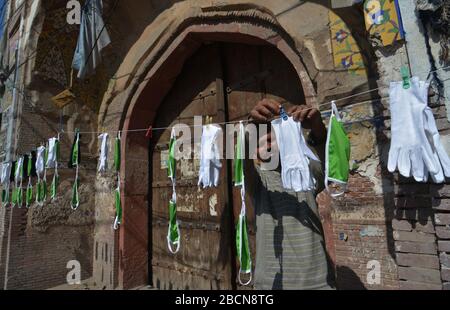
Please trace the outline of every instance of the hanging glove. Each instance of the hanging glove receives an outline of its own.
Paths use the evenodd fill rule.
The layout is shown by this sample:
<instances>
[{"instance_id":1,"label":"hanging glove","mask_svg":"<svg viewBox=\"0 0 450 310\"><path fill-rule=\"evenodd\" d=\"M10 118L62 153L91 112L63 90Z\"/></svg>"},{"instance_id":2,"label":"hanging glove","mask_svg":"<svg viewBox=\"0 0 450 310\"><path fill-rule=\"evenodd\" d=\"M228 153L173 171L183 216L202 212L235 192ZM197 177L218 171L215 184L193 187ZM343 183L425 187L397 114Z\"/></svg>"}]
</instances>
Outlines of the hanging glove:
<instances>
[{"instance_id":1,"label":"hanging glove","mask_svg":"<svg viewBox=\"0 0 450 310\"><path fill-rule=\"evenodd\" d=\"M433 152L433 157L438 167L438 172L430 174L426 166L424 166L423 182L428 182L429 174L431 175L431 178L434 183L443 183L445 179L443 167L448 167L448 156L446 152L442 152L443 148L440 142L439 135L432 112L427 103L428 99L429 83L421 81L419 83L424 106L425 106L424 115L424 127L427 138L432 148ZM437 136L437 144L441 147L440 155L435 146L434 148L435 143L434 140ZM445 158L442 162L440 158L441 157Z\"/></svg>"},{"instance_id":2,"label":"hanging glove","mask_svg":"<svg viewBox=\"0 0 450 310\"><path fill-rule=\"evenodd\" d=\"M301 126L299 122L295 122L291 116L285 120L280 118L271 122L274 129L278 146L279 147L282 170L282 179L283 187L288 190L292 190L296 192L306 191L314 189L315 183L309 168L309 159L320 161L308 147L302 132Z\"/></svg>"},{"instance_id":3,"label":"hanging glove","mask_svg":"<svg viewBox=\"0 0 450 310\"><path fill-rule=\"evenodd\" d=\"M23 169L24 159L23 155L17 159L15 166L14 181L15 179L15 188L13 192L12 198L12 202L13 208L16 204L19 208L22 207L23 201L23 191L22 184L24 172Z\"/></svg>"},{"instance_id":4,"label":"hanging glove","mask_svg":"<svg viewBox=\"0 0 450 310\"><path fill-rule=\"evenodd\" d=\"M37 149L36 160L36 165L35 163L36 169L37 176L40 177L43 175L45 167L44 164L44 155L46 148L43 146L42 146Z\"/></svg>"},{"instance_id":5,"label":"hanging glove","mask_svg":"<svg viewBox=\"0 0 450 310\"><path fill-rule=\"evenodd\" d=\"M99 161L98 172L104 172L107 170L108 148L108 133L103 133L98 137L101 141L100 156Z\"/></svg>"},{"instance_id":6,"label":"hanging glove","mask_svg":"<svg viewBox=\"0 0 450 310\"><path fill-rule=\"evenodd\" d=\"M3 163L2 162L1 169L0 180L0 184L3 186L9 185L10 180L11 168L11 163L5 163L7 162Z\"/></svg>"},{"instance_id":7,"label":"hanging glove","mask_svg":"<svg viewBox=\"0 0 450 310\"><path fill-rule=\"evenodd\" d=\"M198 186L203 186L203 188L212 187L217 187L219 184L220 172L222 165L220 159L220 152L218 143L220 134L222 133L222 129L218 126L212 125L203 126L203 131L201 141L200 162L199 177Z\"/></svg>"},{"instance_id":8,"label":"hanging glove","mask_svg":"<svg viewBox=\"0 0 450 310\"><path fill-rule=\"evenodd\" d=\"M52 138L48 140L48 156L45 164L47 168L55 168L56 163L57 159L57 152L58 142L59 142L57 138Z\"/></svg>"},{"instance_id":9,"label":"hanging glove","mask_svg":"<svg viewBox=\"0 0 450 310\"><path fill-rule=\"evenodd\" d=\"M424 122L425 131L428 136L434 152L434 156L438 163L438 167L439 171L438 171L437 175L442 174L442 170L445 177L450 177L450 159L448 155L441 142L440 137L433 114L432 110L427 106L424 112L425 117ZM445 180L443 179L438 183L441 183ZM432 176L436 176L436 175L432 173Z\"/></svg>"},{"instance_id":10,"label":"hanging glove","mask_svg":"<svg viewBox=\"0 0 450 310\"><path fill-rule=\"evenodd\" d=\"M392 130L391 144L388 162L388 170L393 173L398 167L399 173L405 177L414 177L416 181L423 182L425 169L433 174L438 173L439 167L433 155L433 151L429 142L425 134L424 125L424 111L426 107L426 102L424 102L423 87L422 88L417 77L411 78L411 87L404 90L402 82L391 82L390 88L391 132Z\"/></svg>"}]
</instances>

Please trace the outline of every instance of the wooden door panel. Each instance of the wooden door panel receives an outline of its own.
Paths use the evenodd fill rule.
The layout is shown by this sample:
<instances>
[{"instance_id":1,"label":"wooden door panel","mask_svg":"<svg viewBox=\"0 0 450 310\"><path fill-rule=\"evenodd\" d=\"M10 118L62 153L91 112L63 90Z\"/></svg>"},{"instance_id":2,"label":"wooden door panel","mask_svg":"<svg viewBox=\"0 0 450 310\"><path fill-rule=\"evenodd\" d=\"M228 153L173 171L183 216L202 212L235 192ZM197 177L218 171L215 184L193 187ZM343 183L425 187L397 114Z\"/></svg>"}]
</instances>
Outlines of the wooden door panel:
<instances>
[{"instance_id":1,"label":"wooden door panel","mask_svg":"<svg viewBox=\"0 0 450 310\"><path fill-rule=\"evenodd\" d=\"M227 207L226 164L222 170L220 186L217 188L200 190L197 185L198 180L199 160L194 158L177 160L177 217L180 223L181 245L180 252L173 256L167 249L168 205L172 192L172 187L167 175L167 167L165 163L171 130L167 129L154 137L152 183L152 266L153 282L156 287L179 289L207 289L216 288L227 289L231 288L231 266L230 227L226 223L231 213ZM217 82L223 76L218 47L213 45L203 47L187 61L171 90L164 100L158 112L158 120L154 127L169 127L179 123L194 126L194 116L214 116L214 121L219 122L218 105L217 90ZM201 135L194 140L193 130L191 130L193 140L191 145L192 151L199 147Z\"/></svg>"},{"instance_id":2,"label":"wooden door panel","mask_svg":"<svg viewBox=\"0 0 450 310\"><path fill-rule=\"evenodd\" d=\"M301 85L296 73L289 61L275 48L271 46L251 46L240 44L229 44L224 47L226 57L227 78L228 90L227 95L229 119L234 121L237 120L247 119L250 112L260 99L267 98L274 99L282 103L293 104L298 104L304 101L304 97ZM256 242L256 220L255 211L252 194L250 190L253 186L255 172L253 169L253 162L247 159L246 164L246 184L247 190L246 201L248 220L248 225L253 266L255 266ZM238 218L241 207L241 197L239 188L234 188L232 193L233 197L233 209L234 219ZM240 289L246 289L248 288L238 287Z\"/></svg>"},{"instance_id":3,"label":"wooden door panel","mask_svg":"<svg viewBox=\"0 0 450 310\"><path fill-rule=\"evenodd\" d=\"M294 104L298 105L300 104L304 104L305 100L302 86L299 78L291 63L277 49L270 47L261 48L261 63L264 68L270 68L270 74L266 76L264 80L265 98L273 99L281 103Z\"/></svg>"},{"instance_id":4,"label":"wooden door panel","mask_svg":"<svg viewBox=\"0 0 450 310\"><path fill-rule=\"evenodd\" d=\"M258 80L252 80L252 77L257 76L261 73L260 54L260 46L253 46L241 44L227 44L223 46L225 58L226 77L228 89L233 88L232 91L227 93L228 109L228 117L230 121L241 120L247 119L249 113L256 102L263 98L262 93L263 90Z\"/></svg>"}]
</instances>

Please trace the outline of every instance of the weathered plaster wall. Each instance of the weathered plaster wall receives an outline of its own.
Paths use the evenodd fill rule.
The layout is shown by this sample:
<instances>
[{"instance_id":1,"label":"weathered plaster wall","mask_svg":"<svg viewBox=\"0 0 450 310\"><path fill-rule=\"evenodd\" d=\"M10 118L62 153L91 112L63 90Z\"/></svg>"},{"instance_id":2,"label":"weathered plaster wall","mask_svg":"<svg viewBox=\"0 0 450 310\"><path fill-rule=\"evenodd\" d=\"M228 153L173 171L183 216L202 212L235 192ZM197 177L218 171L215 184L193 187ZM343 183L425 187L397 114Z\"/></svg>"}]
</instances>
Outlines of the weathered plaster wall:
<instances>
[{"instance_id":1,"label":"weathered plaster wall","mask_svg":"<svg viewBox=\"0 0 450 310\"><path fill-rule=\"evenodd\" d=\"M372 115L383 118L365 126L372 138L366 137L363 141L367 146L353 145L355 136L351 129L349 134L352 139L352 151L359 153L363 150L368 156L361 162L357 161L354 172L357 176L369 179L372 185L365 186L362 180L349 184L350 190L338 205L333 214L335 223L350 220L350 226L335 225L337 261L348 262L347 278L356 282L360 279L364 282L364 277L367 272L363 270L368 259L381 259L382 283L387 288L416 289L435 289L448 288L448 274L447 245L449 236L445 227L448 222L447 190L445 185L416 184L413 180L400 177L396 174L391 174L386 171L387 158L390 142L389 102L383 98L388 97L389 82L401 79L400 68L409 65L413 74L425 79L432 67L437 68L443 66L429 61L437 58L436 42L427 42L427 37L433 35L426 35L414 9L415 5L414 0L401 2L407 45L401 42L388 47L380 46L375 37L373 44L377 58L379 95L383 100L371 102ZM444 145L448 138L447 133L448 123L445 118L448 112L444 104L445 99L437 100L437 93L430 92L430 100ZM356 203L360 207L350 208L351 201L361 194L357 191L360 185L365 193L369 187L373 187L373 192L362 195L360 201ZM389 256L376 258L377 250L384 247ZM445 91L445 72L440 71L436 77L443 78ZM353 273L359 267L362 273L356 277ZM369 228L376 233L371 235L366 233ZM364 132L359 128L356 136ZM359 247L364 248L363 252L359 252ZM373 199L379 203L369 203ZM361 224L368 221L369 226ZM372 195L372 199L365 198ZM365 286L371 288L375 286Z\"/></svg>"}]
</instances>

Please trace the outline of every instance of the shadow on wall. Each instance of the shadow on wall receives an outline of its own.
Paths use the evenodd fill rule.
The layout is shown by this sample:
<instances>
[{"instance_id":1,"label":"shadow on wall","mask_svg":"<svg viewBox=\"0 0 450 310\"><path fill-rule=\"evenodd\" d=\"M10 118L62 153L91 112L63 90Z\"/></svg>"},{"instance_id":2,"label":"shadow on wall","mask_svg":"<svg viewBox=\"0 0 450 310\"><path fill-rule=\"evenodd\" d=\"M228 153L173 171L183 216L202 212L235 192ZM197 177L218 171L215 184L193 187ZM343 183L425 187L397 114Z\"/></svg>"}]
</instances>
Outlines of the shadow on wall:
<instances>
[{"instance_id":1,"label":"shadow on wall","mask_svg":"<svg viewBox=\"0 0 450 310\"><path fill-rule=\"evenodd\" d=\"M364 284L360 279L358 275L351 269L345 266L337 266L336 270L337 278L337 289L342 290L367 290L367 289Z\"/></svg>"}]
</instances>

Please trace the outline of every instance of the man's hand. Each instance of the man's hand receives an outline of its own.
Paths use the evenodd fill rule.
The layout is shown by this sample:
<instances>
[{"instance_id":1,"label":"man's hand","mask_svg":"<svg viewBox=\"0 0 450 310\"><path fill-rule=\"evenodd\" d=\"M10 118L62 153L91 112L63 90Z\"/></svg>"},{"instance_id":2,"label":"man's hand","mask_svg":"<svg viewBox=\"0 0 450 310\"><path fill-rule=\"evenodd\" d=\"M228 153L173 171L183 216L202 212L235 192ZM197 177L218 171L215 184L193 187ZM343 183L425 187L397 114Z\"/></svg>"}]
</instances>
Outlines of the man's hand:
<instances>
[{"instance_id":1,"label":"man's hand","mask_svg":"<svg viewBox=\"0 0 450 310\"><path fill-rule=\"evenodd\" d=\"M327 131L324 124L322 120L321 114L319 110L311 105L302 105L298 106L292 106L287 112L292 116L295 121L301 122L303 128L311 130L314 137L320 141L324 141L327 135Z\"/></svg>"},{"instance_id":2,"label":"man's hand","mask_svg":"<svg viewBox=\"0 0 450 310\"><path fill-rule=\"evenodd\" d=\"M291 106L288 110L289 115L292 116L294 120L302 123L302 127L306 129L311 129L316 126L320 123L322 123L321 115L318 109L313 107L310 105L298 105L296 106Z\"/></svg>"},{"instance_id":3,"label":"man's hand","mask_svg":"<svg viewBox=\"0 0 450 310\"><path fill-rule=\"evenodd\" d=\"M272 118L279 115L280 113L280 104L277 102L273 100L269 99L264 99L258 102L258 103L250 113L251 120L255 122L256 123L267 123L272 120Z\"/></svg>"},{"instance_id":4,"label":"man's hand","mask_svg":"<svg viewBox=\"0 0 450 310\"><path fill-rule=\"evenodd\" d=\"M311 105L298 105L294 106L290 106L287 110L288 114L293 117L294 120L302 123L302 127L306 129L310 129L314 137L318 142L326 140L327 132L326 128L323 123L320 111ZM274 117L278 117L280 114L280 104L274 100L270 99L264 99L258 102L258 103L250 113L251 120L256 123L269 123Z\"/></svg>"}]
</instances>

